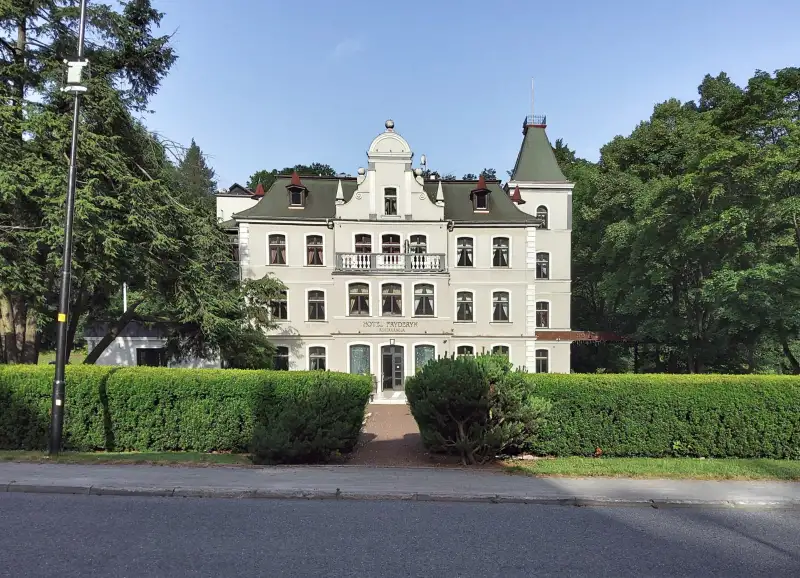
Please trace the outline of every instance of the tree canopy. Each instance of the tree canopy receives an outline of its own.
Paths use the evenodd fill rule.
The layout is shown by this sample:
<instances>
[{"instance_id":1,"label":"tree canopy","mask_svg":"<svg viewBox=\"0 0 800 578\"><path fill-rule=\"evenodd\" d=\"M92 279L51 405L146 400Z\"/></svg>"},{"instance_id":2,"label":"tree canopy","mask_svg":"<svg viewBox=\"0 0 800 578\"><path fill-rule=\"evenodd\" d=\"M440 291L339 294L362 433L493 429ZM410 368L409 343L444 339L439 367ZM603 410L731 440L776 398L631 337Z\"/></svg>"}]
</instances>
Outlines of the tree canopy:
<instances>
[{"instance_id":1,"label":"tree canopy","mask_svg":"<svg viewBox=\"0 0 800 578\"><path fill-rule=\"evenodd\" d=\"M682 103L674 98L657 105L650 119L639 124L628 137L617 137L603 147L598 164L579 159L560 139L553 148L565 174L575 183L573 225L573 328L617 331L642 344L639 370L679 372L724 372L785 371L800 373L797 357L800 352L800 86L800 68L787 68L772 74L758 71L745 87L738 87L724 74L703 79L697 101ZM576 348L575 370L624 370L632 368L628 349L608 345Z\"/></svg>"},{"instance_id":2,"label":"tree canopy","mask_svg":"<svg viewBox=\"0 0 800 578\"><path fill-rule=\"evenodd\" d=\"M308 165L298 164L292 167L286 167L280 170L277 169L256 171L250 178L247 183L247 189L254 190L260 183L266 191L280 175L290 175L295 171L301 176L312 176L335 177L338 173L329 165L315 162Z\"/></svg>"}]
</instances>

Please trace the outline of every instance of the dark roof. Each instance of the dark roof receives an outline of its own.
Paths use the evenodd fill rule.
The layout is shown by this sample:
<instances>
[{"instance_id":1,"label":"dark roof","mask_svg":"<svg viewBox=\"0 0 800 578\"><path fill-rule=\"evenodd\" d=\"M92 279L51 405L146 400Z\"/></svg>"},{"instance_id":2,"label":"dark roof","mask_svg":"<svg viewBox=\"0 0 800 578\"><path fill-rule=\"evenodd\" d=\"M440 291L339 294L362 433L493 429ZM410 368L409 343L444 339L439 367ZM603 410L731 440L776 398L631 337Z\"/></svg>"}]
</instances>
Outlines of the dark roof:
<instances>
[{"instance_id":1,"label":"dark roof","mask_svg":"<svg viewBox=\"0 0 800 578\"><path fill-rule=\"evenodd\" d=\"M303 177L303 184L308 190L304 208L290 208L288 194L286 188L291 182L291 177L283 176L277 178L265 195L259 202L252 207L236 214L235 218L239 219L258 218L267 218L309 220L323 220L335 217L335 200L338 183L341 179L345 202L351 199L357 187L356 178L316 177Z\"/></svg>"},{"instance_id":2,"label":"dark roof","mask_svg":"<svg viewBox=\"0 0 800 578\"><path fill-rule=\"evenodd\" d=\"M528 125L523 128L524 134L523 140L511 178L512 181L544 182L568 182L558 164L543 125Z\"/></svg>"},{"instance_id":3,"label":"dark roof","mask_svg":"<svg viewBox=\"0 0 800 578\"><path fill-rule=\"evenodd\" d=\"M290 177L284 176L277 179L263 198L252 207L234 215L235 219L240 220L268 218L304 220L325 220L335 217L336 211L335 199L339 181L341 180L344 199L347 203L353 196L357 187L356 178L318 177L302 177L303 184L308 190L305 207L301 209L290 207L286 187L290 182ZM470 193L476 189L476 181L441 181L444 200L444 219L459 222L490 223L535 223L537 219L519 209L500 186L500 181L487 181L484 186L490 193L489 197L488 212L474 212ZM435 203L439 181L431 180L424 183L424 190L432 203Z\"/></svg>"},{"instance_id":4,"label":"dark roof","mask_svg":"<svg viewBox=\"0 0 800 578\"><path fill-rule=\"evenodd\" d=\"M246 196L250 197L254 193L245 187L238 184L239 183L235 183L225 192L219 192L215 194L218 196Z\"/></svg>"}]
</instances>

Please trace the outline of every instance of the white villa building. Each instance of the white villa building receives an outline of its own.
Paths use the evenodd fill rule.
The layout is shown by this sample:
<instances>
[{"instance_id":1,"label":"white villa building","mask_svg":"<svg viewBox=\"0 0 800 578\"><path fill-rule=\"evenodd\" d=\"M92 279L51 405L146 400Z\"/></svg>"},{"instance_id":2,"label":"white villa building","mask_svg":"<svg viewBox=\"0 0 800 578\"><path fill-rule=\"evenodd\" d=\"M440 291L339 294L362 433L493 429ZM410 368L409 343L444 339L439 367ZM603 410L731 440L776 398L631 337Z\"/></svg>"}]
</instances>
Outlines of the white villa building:
<instances>
[{"instance_id":1,"label":"white villa building","mask_svg":"<svg viewBox=\"0 0 800 578\"><path fill-rule=\"evenodd\" d=\"M254 192L237 184L217 195L217 217L238 241L242 278L259 278L272 273L289 288L281 300L272 303L272 313L279 326L270 336L278 350L277 366L289 369L322 369L375 375L378 399L404 399L404 380L428 360L446 354L474 354L496 350L507 354L513 364L534 372L570 372L570 332L572 189L558 166L545 131L545 117L525 117L522 144L510 181L502 188L499 181L471 181L424 178L422 167L414 165L414 154L391 120L369 146L367 164L355 178L327 178L292 175L278 178L265 192L260 184Z\"/></svg>"}]
</instances>

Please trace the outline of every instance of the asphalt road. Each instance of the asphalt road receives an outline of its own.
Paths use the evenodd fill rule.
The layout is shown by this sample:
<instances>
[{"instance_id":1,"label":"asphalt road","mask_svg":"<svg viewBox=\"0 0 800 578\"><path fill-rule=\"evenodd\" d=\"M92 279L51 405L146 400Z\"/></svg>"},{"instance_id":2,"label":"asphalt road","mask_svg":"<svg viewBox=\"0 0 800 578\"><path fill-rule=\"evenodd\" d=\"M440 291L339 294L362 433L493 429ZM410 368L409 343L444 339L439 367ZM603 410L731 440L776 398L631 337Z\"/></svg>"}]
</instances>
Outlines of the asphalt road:
<instances>
[{"instance_id":1,"label":"asphalt road","mask_svg":"<svg viewBox=\"0 0 800 578\"><path fill-rule=\"evenodd\" d=\"M630 577L683 576L712 577L800 576L800 511L756 511L673 508L586 508L501 504L328 501L291 501L89 496L1 493L0 498L0 576L85 577L89 576L140 577L160 576L257 577L469 577L591 576Z\"/></svg>"}]
</instances>

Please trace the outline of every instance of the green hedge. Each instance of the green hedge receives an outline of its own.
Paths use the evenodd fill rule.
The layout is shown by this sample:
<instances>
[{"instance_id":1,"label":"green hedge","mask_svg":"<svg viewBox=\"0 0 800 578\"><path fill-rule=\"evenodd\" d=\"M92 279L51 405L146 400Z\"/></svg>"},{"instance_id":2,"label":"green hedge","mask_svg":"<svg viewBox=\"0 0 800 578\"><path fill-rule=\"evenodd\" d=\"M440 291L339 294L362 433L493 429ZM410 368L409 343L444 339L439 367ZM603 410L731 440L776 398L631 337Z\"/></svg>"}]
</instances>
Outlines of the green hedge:
<instances>
[{"instance_id":1,"label":"green hedge","mask_svg":"<svg viewBox=\"0 0 800 578\"><path fill-rule=\"evenodd\" d=\"M528 374L535 395L551 400L552 408L546 423L531 450L539 455L592 456L599 447L604 456L637 456L654 457L677 456L800 459L800 378L788 376L670 375L586 375Z\"/></svg>"},{"instance_id":2,"label":"green hedge","mask_svg":"<svg viewBox=\"0 0 800 578\"><path fill-rule=\"evenodd\" d=\"M270 461L324 460L334 453L351 449L359 433L372 384L367 377L323 372L305 372L85 367L67 367L67 392L64 441L66 449L82 450L148 451L245 451L253 445L256 428L280 431L271 438L274 445L293 449L285 455L279 451L270 454ZM53 367L0 366L0 449L46 449ZM298 415L303 415L302 421L325 433L324 439L309 443L308 430L294 426ZM360 413L357 426L353 416Z\"/></svg>"}]
</instances>

